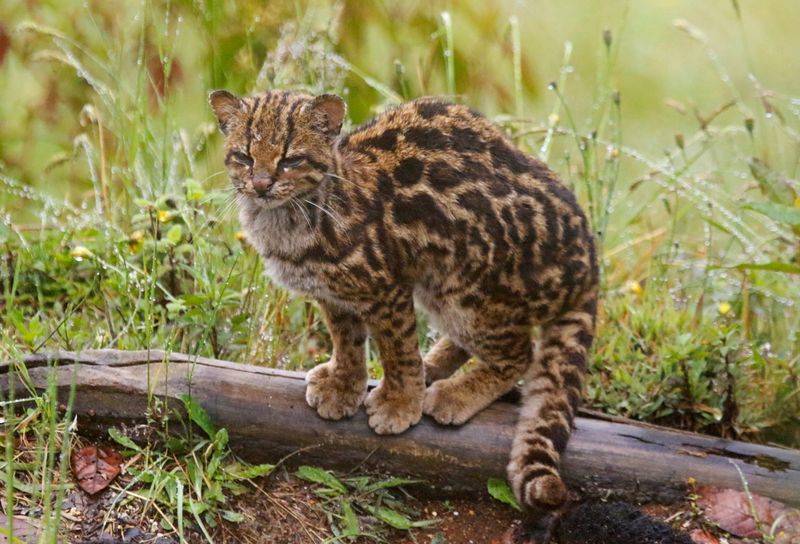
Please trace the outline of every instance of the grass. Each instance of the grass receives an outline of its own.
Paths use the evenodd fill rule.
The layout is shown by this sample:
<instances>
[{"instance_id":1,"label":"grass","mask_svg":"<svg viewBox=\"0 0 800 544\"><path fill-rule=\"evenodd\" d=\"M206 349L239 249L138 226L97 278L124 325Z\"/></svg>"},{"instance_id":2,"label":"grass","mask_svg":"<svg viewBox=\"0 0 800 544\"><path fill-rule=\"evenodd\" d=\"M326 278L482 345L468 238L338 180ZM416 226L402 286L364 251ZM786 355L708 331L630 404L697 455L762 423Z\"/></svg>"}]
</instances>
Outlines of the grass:
<instances>
[{"instance_id":1,"label":"grass","mask_svg":"<svg viewBox=\"0 0 800 544\"><path fill-rule=\"evenodd\" d=\"M473 1L451 5L314 2L257 3L111 2L90 6L70 0L56 4L5 3L0 32L0 160L0 355L24 379L23 354L56 349L157 348L291 369L307 369L330 355L330 343L313 303L288 296L263 277L259 256L242 243L222 166L219 136L204 101L208 89L223 87L239 92L283 86L344 94L355 124L390 104L424 94L442 94L477 107L496 119L523 148L547 161L580 196L602 246L603 304L586 397L590 406L617 414L721 435L800 446L800 182L800 98L789 74L797 73L797 59L777 59L773 50L795 50L799 44L788 22L800 8L786 0L777 11L755 2L672 3L615 1L574 13L569 4L542 1L535 10ZM25 390L3 400L5 507L41 508L42 516L58 520L68 451L80 438L70 431L71 413L59 411L54 392ZM146 451L178 468L183 457L151 443ZM200 525L172 503L161 503L165 518ZM44 541L57 539L53 521Z\"/></svg>"}]
</instances>

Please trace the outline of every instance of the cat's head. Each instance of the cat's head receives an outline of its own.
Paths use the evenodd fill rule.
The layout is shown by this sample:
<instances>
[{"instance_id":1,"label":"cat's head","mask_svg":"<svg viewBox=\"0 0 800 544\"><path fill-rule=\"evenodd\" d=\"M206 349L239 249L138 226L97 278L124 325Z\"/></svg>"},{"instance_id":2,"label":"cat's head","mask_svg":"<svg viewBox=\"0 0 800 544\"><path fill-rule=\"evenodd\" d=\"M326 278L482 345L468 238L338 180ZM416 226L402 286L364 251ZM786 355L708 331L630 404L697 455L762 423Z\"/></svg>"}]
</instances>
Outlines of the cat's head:
<instances>
[{"instance_id":1,"label":"cat's head","mask_svg":"<svg viewBox=\"0 0 800 544\"><path fill-rule=\"evenodd\" d=\"M238 97L224 90L210 92L209 102L218 120L220 129L225 136L225 164L232 183L238 192L264 208L274 208L314 191L333 167L333 142L340 131L346 110L345 102L338 96L327 94L315 97L304 93L284 91L273 91L251 97Z\"/></svg>"}]
</instances>

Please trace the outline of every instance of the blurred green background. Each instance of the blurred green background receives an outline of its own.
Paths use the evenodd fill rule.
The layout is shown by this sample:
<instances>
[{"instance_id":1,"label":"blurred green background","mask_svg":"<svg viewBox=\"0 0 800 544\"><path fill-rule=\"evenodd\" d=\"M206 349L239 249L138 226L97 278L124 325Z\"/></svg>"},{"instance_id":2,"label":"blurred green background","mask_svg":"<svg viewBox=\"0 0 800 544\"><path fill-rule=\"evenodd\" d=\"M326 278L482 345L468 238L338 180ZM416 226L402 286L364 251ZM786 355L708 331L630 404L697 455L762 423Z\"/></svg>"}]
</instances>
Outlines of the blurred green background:
<instances>
[{"instance_id":1,"label":"blurred green background","mask_svg":"<svg viewBox=\"0 0 800 544\"><path fill-rule=\"evenodd\" d=\"M590 405L618 414L717 433L790 443L800 441L800 184L800 56L800 3L793 0L481 1L294 2L1 0L0 7L0 234L4 354L13 356L36 348L160 347L291 368L307 368L331 349L312 303L288 298L261 277L259 259L236 239L237 224L222 171L221 142L206 103L207 91L219 87L242 93L287 87L341 93L349 104L350 121L356 125L391 104L421 95L444 95L480 109L507 129L521 147L547 161L577 193L589 212L603 247L604 302L587 397ZM423 347L431 335L421 326Z\"/></svg>"},{"instance_id":2,"label":"blurred green background","mask_svg":"<svg viewBox=\"0 0 800 544\"><path fill-rule=\"evenodd\" d=\"M23 22L30 21L65 34L86 50L75 52L91 73L114 93L134 93L140 76L136 63L141 55L151 78L160 79L159 57L168 58L173 67L166 101L172 121L190 128L210 118L204 101L208 90L223 86L242 93L270 88L270 77L259 77L268 54L282 43L288 64L301 64L309 57L335 52L365 75L401 95L446 94L452 90L464 101L489 114L516 112L510 17L519 18L523 116L544 121L554 102L545 85L561 76L565 44L571 44L569 89L565 90L579 122L592 115L592 100L598 85L598 72L605 66L601 37L605 29L613 30L617 60L612 82L624 99L623 133L645 151L657 153L671 145L673 132L694 130L693 107L706 114L733 97L753 98L753 80L760 88L790 95L798 90L800 35L795 31L800 15L800 4L789 0L741 1L741 19L730 0L571 1L463 2L420 1L390 2L81 2L3 1L0 45L2 86L0 90L2 160L9 173L35 185L46 177L62 183L87 177L80 169L48 177L43 170L54 153L71 151L73 138L82 131L79 116L82 107L96 99L70 66L57 62L43 50L48 45L39 32L26 31ZM361 123L385 97L356 74L344 71L352 122ZM454 89L448 89L442 49L443 11L452 15L455 79ZM277 74L291 84L310 83L321 88L340 85L334 65L327 68L329 78ZM683 102L690 114L682 114L664 104L667 99ZM703 33L699 40L675 23L682 21ZM308 45L309 32L323 32L317 49ZM397 62L404 66L406 86L398 82ZM296 43L280 42L282 35L295 33ZM712 56L699 41L704 39L715 49ZM292 66L277 66L276 71L292 71Z\"/></svg>"}]
</instances>

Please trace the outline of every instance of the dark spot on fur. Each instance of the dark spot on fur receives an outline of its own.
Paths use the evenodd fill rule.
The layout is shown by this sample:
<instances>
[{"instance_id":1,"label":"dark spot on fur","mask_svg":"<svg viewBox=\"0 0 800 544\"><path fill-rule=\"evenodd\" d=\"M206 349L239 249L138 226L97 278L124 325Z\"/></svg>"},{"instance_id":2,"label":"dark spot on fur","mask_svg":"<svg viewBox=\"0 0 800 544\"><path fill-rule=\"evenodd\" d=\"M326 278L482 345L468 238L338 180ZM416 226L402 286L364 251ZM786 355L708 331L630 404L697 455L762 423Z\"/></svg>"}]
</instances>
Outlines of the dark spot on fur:
<instances>
[{"instance_id":1,"label":"dark spot on fur","mask_svg":"<svg viewBox=\"0 0 800 544\"><path fill-rule=\"evenodd\" d=\"M593 336L591 332L583 330L576 334L576 338L579 343L583 346L588 349L591 345L593 340Z\"/></svg>"},{"instance_id":2,"label":"dark spot on fur","mask_svg":"<svg viewBox=\"0 0 800 544\"><path fill-rule=\"evenodd\" d=\"M436 128L426 127L413 127L408 129L404 133L404 137L407 142L411 143L420 148L429 150L442 149L446 148L450 139Z\"/></svg>"},{"instance_id":3,"label":"dark spot on fur","mask_svg":"<svg viewBox=\"0 0 800 544\"><path fill-rule=\"evenodd\" d=\"M394 202L393 212L394 218L397 223L406 225L417 224L421 224L430 230L438 233L442 235L448 235L450 228L450 222L431 196L423 193L419 193L410 198L397 198Z\"/></svg>"},{"instance_id":4,"label":"dark spot on fur","mask_svg":"<svg viewBox=\"0 0 800 544\"><path fill-rule=\"evenodd\" d=\"M480 308L481 304L483 304L483 298L473 295L467 295L462 297L461 298L461 305L467 308Z\"/></svg>"},{"instance_id":5,"label":"dark spot on fur","mask_svg":"<svg viewBox=\"0 0 800 544\"><path fill-rule=\"evenodd\" d=\"M445 161L441 161L437 160L428 164L426 168L426 176L430 184L436 189L440 191L455 187L461 184L463 176L461 172Z\"/></svg>"},{"instance_id":6,"label":"dark spot on fur","mask_svg":"<svg viewBox=\"0 0 800 544\"><path fill-rule=\"evenodd\" d=\"M517 175L530 170L532 160L519 150L515 148L509 143L499 137L491 142L489 146L492 162L495 168L507 168Z\"/></svg>"},{"instance_id":7,"label":"dark spot on fur","mask_svg":"<svg viewBox=\"0 0 800 544\"><path fill-rule=\"evenodd\" d=\"M528 203L524 203L515 209L515 213L517 220L524 225L532 225L534 217L534 210Z\"/></svg>"},{"instance_id":8,"label":"dark spot on fur","mask_svg":"<svg viewBox=\"0 0 800 544\"><path fill-rule=\"evenodd\" d=\"M491 171L488 167L488 162L474 158L470 156L462 156L462 168L464 175L470 179L477 180L488 180L498 175L498 171Z\"/></svg>"},{"instance_id":9,"label":"dark spot on fur","mask_svg":"<svg viewBox=\"0 0 800 544\"><path fill-rule=\"evenodd\" d=\"M574 389L580 391L582 386L581 375L579 371L575 370L572 371L564 372L563 376L564 382L565 387Z\"/></svg>"},{"instance_id":10,"label":"dark spot on fur","mask_svg":"<svg viewBox=\"0 0 800 544\"><path fill-rule=\"evenodd\" d=\"M365 140L363 145L388 151L394 150L397 144L399 131L396 129L389 129L378 136Z\"/></svg>"},{"instance_id":11,"label":"dark spot on fur","mask_svg":"<svg viewBox=\"0 0 800 544\"><path fill-rule=\"evenodd\" d=\"M560 453L564 451L569 438L569 430L564 427L562 423L558 422L553 422L550 427L544 428L542 434L550 439L555 450ZM558 410L558 412L564 412L564 410Z\"/></svg>"},{"instance_id":12,"label":"dark spot on fur","mask_svg":"<svg viewBox=\"0 0 800 544\"><path fill-rule=\"evenodd\" d=\"M452 130L451 143L453 149L462 152L482 152L486 147L485 143L477 132L469 128L463 128L459 127Z\"/></svg>"},{"instance_id":13,"label":"dark spot on fur","mask_svg":"<svg viewBox=\"0 0 800 544\"><path fill-rule=\"evenodd\" d=\"M386 200L391 200L394 196L394 185L390 176L383 170L378 170L378 191L381 197Z\"/></svg>"},{"instance_id":14,"label":"dark spot on fur","mask_svg":"<svg viewBox=\"0 0 800 544\"><path fill-rule=\"evenodd\" d=\"M545 451L540 449L532 449L527 453L523 459L523 464L527 466L535 463L549 467L554 467L558 465L553 458Z\"/></svg>"},{"instance_id":15,"label":"dark spot on fur","mask_svg":"<svg viewBox=\"0 0 800 544\"><path fill-rule=\"evenodd\" d=\"M488 199L480 192L476 190L470 190L458 196L458 204L467 209L482 214L487 210L491 211L491 205Z\"/></svg>"},{"instance_id":16,"label":"dark spot on fur","mask_svg":"<svg viewBox=\"0 0 800 544\"><path fill-rule=\"evenodd\" d=\"M400 184L407 186L412 185L418 181L423 173L424 163L420 160L414 157L409 157L401 161L394 170L394 176Z\"/></svg>"},{"instance_id":17,"label":"dark spot on fur","mask_svg":"<svg viewBox=\"0 0 800 544\"><path fill-rule=\"evenodd\" d=\"M422 101L417 104L417 111L419 115L425 119L431 119L439 115L447 115L449 108L448 104L442 102L430 101Z\"/></svg>"}]
</instances>

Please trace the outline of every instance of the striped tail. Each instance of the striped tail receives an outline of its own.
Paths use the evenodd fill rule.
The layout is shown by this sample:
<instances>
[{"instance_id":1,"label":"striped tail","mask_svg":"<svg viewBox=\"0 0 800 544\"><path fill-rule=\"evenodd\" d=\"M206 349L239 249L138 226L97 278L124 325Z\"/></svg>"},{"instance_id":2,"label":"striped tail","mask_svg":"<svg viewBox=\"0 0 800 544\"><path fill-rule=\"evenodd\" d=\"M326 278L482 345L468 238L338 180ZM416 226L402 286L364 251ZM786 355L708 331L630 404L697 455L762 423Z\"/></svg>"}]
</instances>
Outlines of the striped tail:
<instances>
[{"instance_id":1,"label":"striped tail","mask_svg":"<svg viewBox=\"0 0 800 544\"><path fill-rule=\"evenodd\" d=\"M568 493L559 473L561 461L581 398L582 379L587 367L588 351L593 340L597 301L597 289L592 289L577 300L574 308L545 325L532 367L528 374L522 393L523 400L507 470L510 483L518 501L532 512L546 513L562 506L567 499Z\"/></svg>"}]
</instances>

